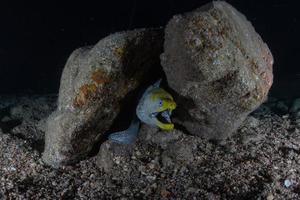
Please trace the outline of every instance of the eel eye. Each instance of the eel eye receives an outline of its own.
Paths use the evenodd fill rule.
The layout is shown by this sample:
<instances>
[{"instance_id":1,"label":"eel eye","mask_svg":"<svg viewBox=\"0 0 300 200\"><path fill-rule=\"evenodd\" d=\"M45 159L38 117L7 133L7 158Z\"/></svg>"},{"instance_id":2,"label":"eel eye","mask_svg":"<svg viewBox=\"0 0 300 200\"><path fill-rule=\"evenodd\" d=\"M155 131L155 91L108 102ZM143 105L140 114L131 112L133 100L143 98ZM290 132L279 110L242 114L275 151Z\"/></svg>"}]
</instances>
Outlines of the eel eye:
<instances>
[{"instance_id":1,"label":"eel eye","mask_svg":"<svg viewBox=\"0 0 300 200\"><path fill-rule=\"evenodd\" d=\"M162 106L163 104L163 102L160 98L159 102L159 106Z\"/></svg>"}]
</instances>

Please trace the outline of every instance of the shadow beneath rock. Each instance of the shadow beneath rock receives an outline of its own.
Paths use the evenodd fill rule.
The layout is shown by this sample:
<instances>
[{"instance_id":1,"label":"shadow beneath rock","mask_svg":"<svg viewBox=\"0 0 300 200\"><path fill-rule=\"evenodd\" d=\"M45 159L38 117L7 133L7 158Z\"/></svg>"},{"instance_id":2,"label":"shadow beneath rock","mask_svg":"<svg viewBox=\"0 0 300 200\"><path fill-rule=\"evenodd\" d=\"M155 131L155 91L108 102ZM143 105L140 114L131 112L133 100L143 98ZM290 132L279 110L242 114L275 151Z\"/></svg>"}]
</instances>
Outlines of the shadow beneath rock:
<instances>
[{"instance_id":1,"label":"shadow beneath rock","mask_svg":"<svg viewBox=\"0 0 300 200\"><path fill-rule=\"evenodd\" d=\"M89 154L90 157L96 156L99 151L101 144L108 140L108 136L112 133L119 131L126 130L129 126L131 122L131 121L134 117L135 113L135 109L141 92L141 87L138 88L128 93L122 101L121 100L120 106L120 111L117 117L114 119L113 123L108 131L101 135L100 139L94 144L92 149L90 153Z\"/></svg>"},{"instance_id":2,"label":"shadow beneath rock","mask_svg":"<svg viewBox=\"0 0 300 200\"><path fill-rule=\"evenodd\" d=\"M31 138L27 138L24 134L20 133L12 133L12 129L22 124L22 119L10 119L11 115L10 114L11 107L9 106L2 109L0 109L0 119L3 119L4 117L8 117L8 120L4 120L0 121L0 127L2 130L4 134L8 134L11 135L11 136L19 139L28 141L31 147L36 150L41 154L44 148L44 139L35 140Z\"/></svg>"},{"instance_id":3,"label":"shadow beneath rock","mask_svg":"<svg viewBox=\"0 0 300 200\"><path fill-rule=\"evenodd\" d=\"M7 107L0 109L0 120L1 118L0 125L1 130L2 128L3 133L9 133L10 131L10 130L19 125L23 122L22 121L21 119L10 119L11 115L10 114L11 106L7 106ZM4 117L8 117L8 119L7 120L3 120Z\"/></svg>"},{"instance_id":4,"label":"shadow beneath rock","mask_svg":"<svg viewBox=\"0 0 300 200\"><path fill-rule=\"evenodd\" d=\"M182 122L184 121L195 122L195 119L189 114L189 110L196 108L196 105L193 99L191 98L186 97L179 94L174 90L172 88L168 87L167 90L173 97L177 105L177 106L173 113L173 117L177 119Z\"/></svg>"},{"instance_id":5,"label":"shadow beneath rock","mask_svg":"<svg viewBox=\"0 0 300 200\"><path fill-rule=\"evenodd\" d=\"M1 119L6 116L10 116L10 112L11 106L6 106L8 107L5 107L1 109L0 110L0 119Z\"/></svg>"},{"instance_id":6,"label":"shadow beneath rock","mask_svg":"<svg viewBox=\"0 0 300 200\"><path fill-rule=\"evenodd\" d=\"M40 140L36 140L32 141L31 146L34 150L35 150L41 155L44 150L45 143L44 139L38 139Z\"/></svg>"},{"instance_id":7,"label":"shadow beneath rock","mask_svg":"<svg viewBox=\"0 0 300 200\"><path fill-rule=\"evenodd\" d=\"M108 138L108 136L112 133L125 130L129 127L136 114L136 107L140 99L145 91L150 85L154 84L157 80L162 79L162 88L165 83L164 78L165 80L165 75L160 65L156 65L158 66L152 68L148 73L152 75L144 78L139 87L134 90L130 92L121 100L120 105L120 111L118 115L113 122L113 123L108 131L101 135L100 139L94 144L92 149L89 154L89 158L90 157L96 156L99 151L101 144L105 142Z\"/></svg>"},{"instance_id":8,"label":"shadow beneath rock","mask_svg":"<svg viewBox=\"0 0 300 200\"><path fill-rule=\"evenodd\" d=\"M11 129L12 130L15 127L23 123L22 122L22 121L17 119L13 119L8 121L2 122L0 122L0 128L2 129L3 133L9 133Z\"/></svg>"},{"instance_id":9,"label":"shadow beneath rock","mask_svg":"<svg viewBox=\"0 0 300 200\"><path fill-rule=\"evenodd\" d=\"M193 134L189 132L186 128L186 127L181 124L177 123L173 124L175 125L175 129L179 130L180 131L187 135L193 136Z\"/></svg>"}]
</instances>

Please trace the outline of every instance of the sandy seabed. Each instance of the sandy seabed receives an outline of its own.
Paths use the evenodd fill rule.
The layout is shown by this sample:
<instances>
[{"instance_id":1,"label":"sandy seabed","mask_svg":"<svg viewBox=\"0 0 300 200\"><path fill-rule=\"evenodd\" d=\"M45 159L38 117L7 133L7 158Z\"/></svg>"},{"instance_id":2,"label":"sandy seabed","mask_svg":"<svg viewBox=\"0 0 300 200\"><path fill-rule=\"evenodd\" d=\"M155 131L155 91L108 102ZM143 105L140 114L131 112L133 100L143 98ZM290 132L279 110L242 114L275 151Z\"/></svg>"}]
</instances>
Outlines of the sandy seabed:
<instances>
[{"instance_id":1,"label":"sandy seabed","mask_svg":"<svg viewBox=\"0 0 300 200\"><path fill-rule=\"evenodd\" d=\"M109 172L97 167L97 157L92 157L73 166L64 167L60 169L53 169L45 165L41 159L43 144L45 119L55 108L56 95L50 95L45 96L0 96L0 199L208 199L212 200L223 199L299 199L300 189L300 125L287 114L279 115L263 111L250 115L233 137L221 143L209 142L201 138L183 134L178 135L179 140L190 148L176 149L176 155L152 140L139 139L133 148L130 158L125 161L121 158L114 160L114 165Z\"/></svg>"}]
</instances>

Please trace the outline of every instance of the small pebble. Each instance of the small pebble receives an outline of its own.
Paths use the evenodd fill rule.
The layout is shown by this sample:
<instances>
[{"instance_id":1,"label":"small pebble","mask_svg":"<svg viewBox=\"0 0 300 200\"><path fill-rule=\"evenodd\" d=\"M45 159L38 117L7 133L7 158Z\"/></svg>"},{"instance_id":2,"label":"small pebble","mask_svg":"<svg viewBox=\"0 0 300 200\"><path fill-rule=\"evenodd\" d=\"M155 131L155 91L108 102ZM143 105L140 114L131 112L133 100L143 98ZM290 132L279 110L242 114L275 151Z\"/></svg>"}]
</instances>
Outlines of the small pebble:
<instances>
[{"instance_id":1,"label":"small pebble","mask_svg":"<svg viewBox=\"0 0 300 200\"><path fill-rule=\"evenodd\" d=\"M162 189L160 193L163 198L168 198L169 197L171 193L167 190L163 189L163 191Z\"/></svg>"},{"instance_id":2,"label":"small pebble","mask_svg":"<svg viewBox=\"0 0 300 200\"><path fill-rule=\"evenodd\" d=\"M267 196L267 200L273 200L274 198L273 194L270 194Z\"/></svg>"},{"instance_id":3,"label":"small pebble","mask_svg":"<svg viewBox=\"0 0 300 200\"><path fill-rule=\"evenodd\" d=\"M289 188L292 184L293 183L289 180L287 178L284 182L284 186L287 188Z\"/></svg>"}]
</instances>

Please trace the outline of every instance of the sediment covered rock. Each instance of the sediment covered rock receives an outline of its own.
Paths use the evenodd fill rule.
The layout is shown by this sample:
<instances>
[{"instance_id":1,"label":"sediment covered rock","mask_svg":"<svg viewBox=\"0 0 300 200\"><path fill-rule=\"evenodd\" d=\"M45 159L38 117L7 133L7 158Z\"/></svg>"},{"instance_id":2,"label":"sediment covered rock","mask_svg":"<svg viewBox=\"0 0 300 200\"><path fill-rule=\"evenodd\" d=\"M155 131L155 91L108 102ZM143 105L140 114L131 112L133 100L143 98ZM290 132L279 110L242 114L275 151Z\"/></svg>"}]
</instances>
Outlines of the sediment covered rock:
<instances>
[{"instance_id":1,"label":"sediment covered rock","mask_svg":"<svg viewBox=\"0 0 300 200\"><path fill-rule=\"evenodd\" d=\"M162 51L162 43L163 35L160 29L142 29L118 33L109 36L99 41L95 46L79 48L73 52L67 62L62 75L58 101L58 109L48 118L47 125L45 147L43 155L43 160L47 163L55 167L76 162L87 156L96 141L109 129L120 110L121 102L128 93L134 90L144 81L150 78L149 73L156 71L159 67L159 56Z\"/></svg>"},{"instance_id":2,"label":"sediment covered rock","mask_svg":"<svg viewBox=\"0 0 300 200\"><path fill-rule=\"evenodd\" d=\"M161 56L161 63L166 74L168 83L175 93L178 106L177 111L178 123L182 125L191 133L195 135L202 135L208 138L219 139L225 138L237 129L248 114L258 107L266 98L273 81L272 67L273 63L273 57L268 47L254 29L250 22L238 11L226 2L218 1L208 4L194 11L180 15L174 16L169 22L166 28L165 33L164 53Z\"/></svg>"},{"instance_id":3,"label":"sediment covered rock","mask_svg":"<svg viewBox=\"0 0 300 200\"><path fill-rule=\"evenodd\" d=\"M158 128L154 127L150 127L146 124L142 124L140 129L139 134L138 140L134 144L128 145L115 143L111 141L106 141L102 144L99 152L96 158L97 162L96 163L99 168L103 170L107 173L116 175L116 171L119 171L118 168L128 169L126 170L121 170L121 172L125 173L130 173L132 166L131 161L143 157L147 160L150 159L148 151L154 151L152 155L156 155L156 160L154 157L152 165L160 160L163 167L168 167L176 165L181 166L181 164L185 165L192 162L194 159L194 153L197 149L197 145L193 141L194 136L189 136L185 135L182 131L176 129L169 131L163 131ZM157 156L158 155L162 156L159 160Z\"/></svg>"}]
</instances>

